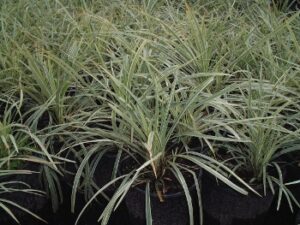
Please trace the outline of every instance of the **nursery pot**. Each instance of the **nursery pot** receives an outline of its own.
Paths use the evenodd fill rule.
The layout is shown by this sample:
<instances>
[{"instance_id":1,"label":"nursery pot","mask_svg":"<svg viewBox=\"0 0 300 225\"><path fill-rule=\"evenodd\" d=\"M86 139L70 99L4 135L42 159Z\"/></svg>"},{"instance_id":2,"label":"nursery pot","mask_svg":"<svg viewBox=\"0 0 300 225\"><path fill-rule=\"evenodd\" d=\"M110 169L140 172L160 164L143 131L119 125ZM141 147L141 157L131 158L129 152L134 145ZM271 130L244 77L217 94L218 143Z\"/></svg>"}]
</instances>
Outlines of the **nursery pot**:
<instances>
[{"instance_id":1,"label":"nursery pot","mask_svg":"<svg viewBox=\"0 0 300 225\"><path fill-rule=\"evenodd\" d=\"M261 197L249 191L249 195L243 195L232 189L221 181L217 182L214 178L207 174L206 174L202 180L202 194L203 208L206 213L221 225L232 225L234 224L239 225L243 224L244 225L263 224L264 222L265 216L269 209L272 203L274 196L269 190L265 196ZM261 190L256 190L259 192Z\"/></svg>"},{"instance_id":2,"label":"nursery pot","mask_svg":"<svg viewBox=\"0 0 300 225\"><path fill-rule=\"evenodd\" d=\"M16 189L16 191L5 193L0 194L0 198L2 198L13 202L38 215L39 215L42 210L48 203L46 196L39 194L39 195L18 191L18 189L22 190L22 188L29 189L23 185L19 183L12 183L5 186L7 187ZM41 190L42 188L39 177L39 173L34 173L30 174L18 174L5 177L0 179L0 182L8 182L12 181L23 182L30 186L30 189ZM20 222L28 220L32 220L33 217L27 213L9 204L7 204L13 213ZM16 224L13 220L7 213L0 209L0 224ZM36 171L39 166L31 164L26 164L23 169L27 170Z\"/></svg>"},{"instance_id":3,"label":"nursery pot","mask_svg":"<svg viewBox=\"0 0 300 225\"><path fill-rule=\"evenodd\" d=\"M188 207L185 195L183 191L180 192L167 194L164 197L164 202L160 202L160 201L156 194L152 192L150 196L151 204L151 211L152 215L153 225L187 225L189 222L189 218ZM145 208L145 190L138 187L134 187L128 192L126 196L125 201L128 211L129 217L131 224L140 225L146 225ZM194 215L198 214L198 209L196 201L197 198L195 185L193 185L189 188L193 201L193 205ZM202 170L200 170L199 175L199 182L202 175Z\"/></svg>"},{"instance_id":4,"label":"nursery pot","mask_svg":"<svg viewBox=\"0 0 300 225\"><path fill-rule=\"evenodd\" d=\"M100 188L107 184L107 183L111 181L113 169L114 169L114 165L117 158L117 152L112 151L105 154L102 157L98 162L94 173L93 179L96 185ZM113 184L110 186L104 191L106 195L111 196L114 194L117 185Z\"/></svg>"},{"instance_id":5,"label":"nursery pot","mask_svg":"<svg viewBox=\"0 0 300 225\"><path fill-rule=\"evenodd\" d=\"M298 212L296 216L295 225L300 225L300 210L298 210Z\"/></svg>"}]
</instances>

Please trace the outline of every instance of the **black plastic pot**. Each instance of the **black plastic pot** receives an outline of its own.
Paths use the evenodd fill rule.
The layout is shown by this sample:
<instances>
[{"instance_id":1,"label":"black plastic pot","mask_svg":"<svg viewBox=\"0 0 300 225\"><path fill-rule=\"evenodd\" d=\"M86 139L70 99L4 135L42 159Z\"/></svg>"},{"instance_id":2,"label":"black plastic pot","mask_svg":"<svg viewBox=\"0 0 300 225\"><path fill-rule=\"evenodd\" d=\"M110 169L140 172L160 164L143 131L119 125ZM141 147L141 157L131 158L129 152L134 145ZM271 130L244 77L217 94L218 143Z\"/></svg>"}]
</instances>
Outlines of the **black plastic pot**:
<instances>
[{"instance_id":1,"label":"black plastic pot","mask_svg":"<svg viewBox=\"0 0 300 225\"><path fill-rule=\"evenodd\" d=\"M250 192L248 195L243 195L230 188L230 187L220 181L217 184L216 179L207 174L206 173L202 180L202 198L203 208L207 215L211 217L215 220L217 224L222 225L242 225L253 225L264 224L265 217L272 203L274 197L272 193L268 192L266 196L260 197Z\"/></svg>"},{"instance_id":2,"label":"black plastic pot","mask_svg":"<svg viewBox=\"0 0 300 225\"><path fill-rule=\"evenodd\" d=\"M188 205L187 204L185 195L183 191L182 192L171 194L165 195L164 203L160 201L156 194L152 193L151 196L151 210L153 222L153 225L188 225L189 221ZM135 187L130 190L126 196L125 201L129 215L130 223L136 225L146 225L145 208L145 191L139 188ZM198 213L196 199L198 199L196 195L195 185L190 187L190 191L192 195L194 208L194 214ZM200 170L199 175L199 184L202 174L202 170Z\"/></svg>"},{"instance_id":3,"label":"black plastic pot","mask_svg":"<svg viewBox=\"0 0 300 225\"><path fill-rule=\"evenodd\" d=\"M27 193L20 191L15 191L13 192L0 194L0 198L2 198L13 202L38 215L40 215L41 210L44 208L48 201L45 195L38 195ZM41 185L38 172L32 174L19 174L7 177L6 177L0 181L7 181L5 182L12 181L23 182L29 185L31 189L40 190L42 189L42 185ZM34 220L32 216L25 212L13 206L8 205L11 210L16 217L21 222L26 220L29 218ZM4 225L12 224L16 224L11 217L0 208L0 224L6 224ZM25 189L29 187L26 187L20 183L11 183L5 187L13 188L17 190L22 190L24 187ZM25 169L33 171L38 171L38 166L30 164L27 164Z\"/></svg>"},{"instance_id":4,"label":"black plastic pot","mask_svg":"<svg viewBox=\"0 0 300 225\"><path fill-rule=\"evenodd\" d=\"M111 181L113 169L114 169L114 165L117 157L117 152L109 152L105 154L104 154L98 163L94 173L93 179L96 185L100 188L107 184L107 183ZM111 196L113 195L116 189L117 184L113 184L104 191L106 195ZM98 159L93 159L96 160Z\"/></svg>"},{"instance_id":5,"label":"black plastic pot","mask_svg":"<svg viewBox=\"0 0 300 225\"><path fill-rule=\"evenodd\" d=\"M300 210L299 210L296 216L295 225L300 225Z\"/></svg>"}]
</instances>

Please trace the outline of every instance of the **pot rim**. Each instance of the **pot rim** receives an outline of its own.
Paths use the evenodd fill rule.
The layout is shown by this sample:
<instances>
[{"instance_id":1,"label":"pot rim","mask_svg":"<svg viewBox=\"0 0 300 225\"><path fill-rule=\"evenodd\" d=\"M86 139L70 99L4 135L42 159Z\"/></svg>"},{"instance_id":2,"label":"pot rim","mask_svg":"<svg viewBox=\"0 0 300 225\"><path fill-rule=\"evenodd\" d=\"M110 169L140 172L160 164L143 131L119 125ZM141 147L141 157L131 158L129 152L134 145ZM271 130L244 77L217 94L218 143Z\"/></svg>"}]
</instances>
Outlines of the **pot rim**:
<instances>
[{"instance_id":1,"label":"pot rim","mask_svg":"<svg viewBox=\"0 0 300 225\"><path fill-rule=\"evenodd\" d=\"M183 191L179 191L179 192L172 193L164 195L164 198L167 199L178 197L185 195ZM131 187L131 188L141 193L145 194L145 190L144 190L136 185L134 186ZM203 169L199 167L198 175L198 179L199 183L201 182L201 178L203 174ZM194 190L196 185L193 182L193 186L192 184L188 189L190 190ZM150 196L156 198L157 198L157 194L153 192L150 192ZM120 166L118 172L120 175Z\"/></svg>"},{"instance_id":2,"label":"pot rim","mask_svg":"<svg viewBox=\"0 0 300 225\"><path fill-rule=\"evenodd\" d=\"M183 196L185 195L183 190L178 192L172 193L164 195L165 200L166 199L169 199ZM145 194L145 190L142 189L136 186L133 186L135 187L131 187L141 193ZM201 179L203 172L202 168L199 169L198 180L201 181ZM153 192L150 192L150 196L156 198L157 198L157 194ZM194 190L196 185L194 184L192 185L187 189L191 190Z\"/></svg>"}]
</instances>

